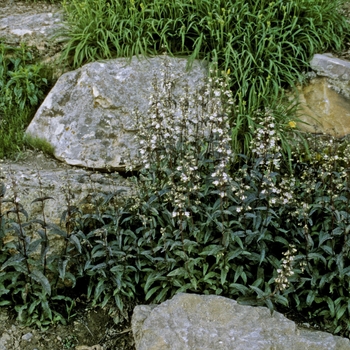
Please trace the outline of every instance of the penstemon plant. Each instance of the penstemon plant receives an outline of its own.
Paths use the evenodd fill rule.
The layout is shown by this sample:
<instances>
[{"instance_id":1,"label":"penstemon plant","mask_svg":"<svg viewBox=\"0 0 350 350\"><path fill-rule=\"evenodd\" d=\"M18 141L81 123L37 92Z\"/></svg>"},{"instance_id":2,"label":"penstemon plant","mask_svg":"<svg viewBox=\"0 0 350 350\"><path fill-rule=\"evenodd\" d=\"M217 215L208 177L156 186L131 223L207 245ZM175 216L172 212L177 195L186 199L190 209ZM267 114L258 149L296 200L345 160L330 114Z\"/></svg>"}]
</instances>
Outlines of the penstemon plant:
<instances>
[{"instance_id":1,"label":"penstemon plant","mask_svg":"<svg viewBox=\"0 0 350 350\"><path fill-rule=\"evenodd\" d=\"M128 164L135 194L120 200L121 193L112 191L105 194L92 191L87 210L72 203L68 180L67 189L67 209L63 212L61 227L47 223L45 217L45 202L50 199L42 192L36 202L42 204L43 220L28 220L15 192L6 200L5 188L0 187L1 242L0 261L1 304L15 307L21 320L43 326L69 318L74 308L72 292L77 293L76 285L91 307L108 308L116 322L129 318L135 303L162 302L179 292L222 295L250 305L265 305L272 310L278 310L301 322L341 335L349 336L349 245L350 215L349 142L316 136L305 137L307 148L297 147L291 151L288 169L283 161L282 144L279 134L282 128L297 140L298 134L293 127L293 119L285 125L278 123L271 109L256 110L253 117L257 126L250 144L251 156L235 152L231 147L229 118L238 109L232 96L228 71L219 71L217 65L212 65L206 88L194 93L185 88L183 98L174 103L170 61L165 60L162 80L154 82L148 119L135 111L135 125L138 129L139 156ZM52 255L48 251L50 234L59 235L66 244L60 254ZM35 224L39 227L34 238L28 227ZM65 304L65 313L56 306L63 300ZM40 259L35 257L40 246Z\"/></svg>"}]
</instances>

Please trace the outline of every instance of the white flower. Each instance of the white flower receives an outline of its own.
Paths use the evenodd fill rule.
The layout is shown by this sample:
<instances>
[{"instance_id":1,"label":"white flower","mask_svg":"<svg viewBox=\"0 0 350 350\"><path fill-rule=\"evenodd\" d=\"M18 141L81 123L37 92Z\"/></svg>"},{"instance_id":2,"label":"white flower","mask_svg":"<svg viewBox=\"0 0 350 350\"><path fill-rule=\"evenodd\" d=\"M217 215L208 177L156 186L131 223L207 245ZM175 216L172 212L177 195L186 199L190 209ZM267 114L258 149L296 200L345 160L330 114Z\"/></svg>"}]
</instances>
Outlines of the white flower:
<instances>
[{"instance_id":1,"label":"white flower","mask_svg":"<svg viewBox=\"0 0 350 350\"><path fill-rule=\"evenodd\" d=\"M181 175L181 180L183 181L187 181L188 179L187 174L186 176L183 172Z\"/></svg>"}]
</instances>

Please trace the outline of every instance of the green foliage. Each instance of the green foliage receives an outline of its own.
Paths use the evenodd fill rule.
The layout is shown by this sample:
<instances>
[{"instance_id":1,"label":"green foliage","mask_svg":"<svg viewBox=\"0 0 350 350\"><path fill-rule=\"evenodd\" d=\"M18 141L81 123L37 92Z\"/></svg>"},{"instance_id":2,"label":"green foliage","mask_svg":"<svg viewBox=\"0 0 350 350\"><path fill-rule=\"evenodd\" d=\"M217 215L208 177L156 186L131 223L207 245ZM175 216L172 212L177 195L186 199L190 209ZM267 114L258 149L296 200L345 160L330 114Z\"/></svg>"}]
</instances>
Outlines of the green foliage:
<instances>
[{"instance_id":1,"label":"green foliage","mask_svg":"<svg viewBox=\"0 0 350 350\"><path fill-rule=\"evenodd\" d=\"M31 52L23 45L19 48L10 47L0 44L0 144L0 158L12 156L21 151L24 145L24 130L30 121L34 114L35 108L43 99L48 88L48 82L47 78L49 74L42 66L35 64Z\"/></svg>"},{"instance_id":2,"label":"green foliage","mask_svg":"<svg viewBox=\"0 0 350 350\"><path fill-rule=\"evenodd\" d=\"M12 188L13 195L4 200L6 190L3 185L0 200L0 218L1 222L0 231L0 259L1 265L0 272L1 300L0 305L12 306L18 314L18 320L27 325L35 325L40 328L47 328L50 324L60 322L64 324L70 319L72 309L75 304L74 299L59 293L64 291L63 285L68 282L73 287L75 283L74 275L65 272L67 264L70 258L66 256L75 249L74 239L66 230L63 234L66 240L64 247L58 254L49 253L50 244L49 239L49 233L62 234L62 230L46 222L45 215L45 202L54 198L42 196L33 201L31 205L40 205L42 212L42 219L34 219L30 220L27 212L20 202L17 194L15 181L13 179Z\"/></svg>"},{"instance_id":3,"label":"green foliage","mask_svg":"<svg viewBox=\"0 0 350 350\"><path fill-rule=\"evenodd\" d=\"M72 349L76 347L77 343L77 337L75 335L72 335L68 336L62 340L63 345L64 349Z\"/></svg>"},{"instance_id":4,"label":"green foliage","mask_svg":"<svg viewBox=\"0 0 350 350\"><path fill-rule=\"evenodd\" d=\"M134 55L157 55L165 50L173 55L180 56L189 56L189 64L196 58L218 61L220 70L231 71L231 88L240 108L236 114L230 117L234 150L248 154L250 141L256 126L253 119L255 111L260 108L277 108L281 101L283 88L292 86L302 78L301 73L308 69L309 61L314 53L330 50L341 50L349 33L349 26L345 18L338 10L341 2L328 0L263 1L249 0L193 0L170 1L154 0L150 1L134 0L111 1L107 0L74 0L63 2L68 26L68 30L64 33L67 41L63 56L64 61L71 57L75 67L91 61L116 57L130 57ZM283 143L284 153L289 153L288 143Z\"/></svg>"},{"instance_id":5,"label":"green foliage","mask_svg":"<svg viewBox=\"0 0 350 350\"><path fill-rule=\"evenodd\" d=\"M230 141L225 132L228 128L226 117L229 113L218 116L214 104L195 118L175 120L170 112L174 107L168 99L169 91L156 91L152 105L154 117L146 121L139 120L141 150L140 155L144 168L134 183L139 192L124 207L82 216L80 233L93 224L95 229L81 236L89 258L82 276L86 273L90 276L89 294L97 304L104 305L112 299L122 309L124 299L143 298L150 302L161 302L179 292L223 295L251 305L265 305L270 308L294 314L297 321L302 320L337 334L349 336L348 248L349 220L349 146L338 147L329 139L325 145L309 139L308 161L299 161L300 154L293 155L293 174L279 168L282 161L280 143L273 117L267 112L254 116L260 125L251 144L253 157L231 154ZM188 107L196 100L184 100L180 108L185 118ZM187 130L195 125L196 134ZM231 99L224 104L229 108ZM213 95L219 95L214 88Z\"/></svg>"},{"instance_id":6,"label":"green foliage","mask_svg":"<svg viewBox=\"0 0 350 350\"><path fill-rule=\"evenodd\" d=\"M67 192L68 207L62 214L61 226L50 225L45 219L45 202L52 199L43 193L32 204L42 205L43 219L30 219L17 198L16 191L7 200L4 186L0 187L0 292L0 305L12 305L23 322L44 327L51 323L63 322L71 316L75 304L70 288L81 284L80 293L86 295L91 306L109 307L112 313L119 309L118 318L129 317L129 306L137 302L161 302L180 292L223 295L250 305L263 305L292 315L298 322L303 321L336 334L350 336L349 250L350 214L349 141L340 143L328 138L306 138L308 152L291 154L292 172L282 167L281 141L278 132L283 126L275 123L276 119L269 110L254 114L254 121L259 125L250 144L252 157L232 152L228 119L234 108L228 77L210 79L206 90L200 96L191 94L185 89L184 98L175 106L166 70L163 84L154 84L155 90L151 101L151 117L146 120L140 116L136 123L140 148L139 157L130 162L129 169L143 168L133 177L135 194L120 201L120 192L92 193L87 207L74 207ZM64 243L59 253L49 252L51 235L59 235ZM290 139L299 140L298 133L289 127ZM292 148L299 149L297 141Z\"/></svg>"},{"instance_id":7,"label":"green foliage","mask_svg":"<svg viewBox=\"0 0 350 350\"><path fill-rule=\"evenodd\" d=\"M27 146L37 150L40 150L46 154L47 154L52 156L54 153L54 147L48 142L44 139L39 138L30 136L31 135L26 134L24 138L25 143Z\"/></svg>"}]
</instances>

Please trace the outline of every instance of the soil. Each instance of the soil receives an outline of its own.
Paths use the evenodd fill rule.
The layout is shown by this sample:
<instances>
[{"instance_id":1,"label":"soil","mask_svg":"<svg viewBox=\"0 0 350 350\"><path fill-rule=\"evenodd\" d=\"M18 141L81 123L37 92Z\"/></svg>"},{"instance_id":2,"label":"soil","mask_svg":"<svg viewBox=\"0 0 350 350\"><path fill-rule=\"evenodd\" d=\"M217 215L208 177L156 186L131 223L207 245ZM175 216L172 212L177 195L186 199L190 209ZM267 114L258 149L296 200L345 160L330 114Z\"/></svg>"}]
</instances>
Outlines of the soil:
<instances>
[{"instance_id":1,"label":"soil","mask_svg":"<svg viewBox=\"0 0 350 350\"><path fill-rule=\"evenodd\" d=\"M71 323L65 326L61 325L53 326L46 330L41 330L34 327L25 327L14 319L15 315L9 310L5 308L0 308L0 349L5 350L60 350L64 349L87 350L135 350L134 343L130 326L130 322L124 322L116 325L106 310L98 309L86 309L81 306L77 310L76 315Z\"/></svg>"},{"instance_id":2,"label":"soil","mask_svg":"<svg viewBox=\"0 0 350 350\"><path fill-rule=\"evenodd\" d=\"M77 304L76 315L70 323L66 326L60 325L53 326L46 330L41 330L34 327L26 327L20 324L16 319L16 314L12 311L4 307L0 308L0 350L60 350L65 349L88 350L134 350L135 346L130 326L130 320L116 324L106 309L95 308L93 309L87 307L87 305L77 300ZM4 165L7 166L15 164L21 164L26 166L30 169L36 168L41 169L55 169L60 168L65 169L69 166L62 163L45 155L41 152L31 151L29 150L20 154L15 162L12 160L0 160L0 167ZM40 13L60 6L58 3L52 4L44 1L28 2L12 0L0 0L0 19L15 13ZM350 43L346 43L346 49L340 53L333 53L334 56L350 60ZM350 0L344 4L343 9L345 15L350 18ZM130 305L130 315L131 313L134 305Z\"/></svg>"}]
</instances>

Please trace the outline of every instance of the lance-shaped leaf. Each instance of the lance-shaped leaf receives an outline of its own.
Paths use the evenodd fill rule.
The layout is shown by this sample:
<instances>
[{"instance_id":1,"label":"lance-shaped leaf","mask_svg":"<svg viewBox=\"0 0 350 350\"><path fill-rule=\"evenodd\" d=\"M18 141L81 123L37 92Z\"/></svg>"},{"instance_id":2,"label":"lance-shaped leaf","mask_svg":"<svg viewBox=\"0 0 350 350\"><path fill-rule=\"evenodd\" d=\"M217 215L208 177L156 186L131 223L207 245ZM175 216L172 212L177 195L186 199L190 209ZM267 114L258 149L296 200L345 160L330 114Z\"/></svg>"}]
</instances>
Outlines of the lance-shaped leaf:
<instances>
[{"instance_id":1,"label":"lance-shaped leaf","mask_svg":"<svg viewBox=\"0 0 350 350\"><path fill-rule=\"evenodd\" d=\"M41 271L37 270L35 270L30 273L30 277L37 282L41 284L46 294L51 295L51 286L48 280Z\"/></svg>"},{"instance_id":2,"label":"lance-shaped leaf","mask_svg":"<svg viewBox=\"0 0 350 350\"><path fill-rule=\"evenodd\" d=\"M31 202L31 204L35 203L36 202L42 202L42 203L47 200L49 199L53 199L54 201L54 198L53 197L45 196L46 197L41 197L36 199Z\"/></svg>"},{"instance_id":3,"label":"lance-shaped leaf","mask_svg":"<svg viewBox=\"0 0 350 350\"><path fill-rule=\"evenodd\" d=\"M12 266L16 267L20 265L22 264L20 263L24 260L24 256L21 254L16 254L10 258L1 266L0 270L5 270L6 267Z\"/></svg>"},{"instance_id":4,"label":"lance-shaped leaf","mask_svg":"<svg viewBox=\"0 0 350 350\"><path fill-rule=\"evenodd\" d=\"M82 250L81 251L81 246L79 238L74 234L73 234L69 236L69 241L74 244L76 248L79 252L80 254Z\"/></svg>"},{"instance_id":5,"label":"lance-shaped leaf","mask_svg":"<svg viewBox=\"0 0 350 350\"><path fill-rule=\"evenodd\" d=\"M16 213L14 214L21 213L26 217L26 220L28 220L29 216L26 210L24 210L23 206L19 206L18 208L14 208L10 210L6 211L6 215L10 214L11 213Z\"/></svg>"},{"instance_id":6,"label":"lance-shaped leaf","mask_svg":"<svg viewBox=\"0 0 350 350\"><path fill-rule=\"evenodd\" d=\"M47 226L49 227L50 231L50 233L56 234L64 238L67 238L67 232L62 229L58 226L54 224L48 224Z\"/></svg>"}]
</instances>

